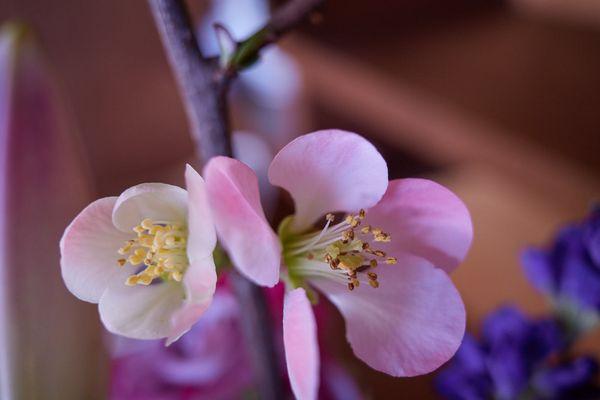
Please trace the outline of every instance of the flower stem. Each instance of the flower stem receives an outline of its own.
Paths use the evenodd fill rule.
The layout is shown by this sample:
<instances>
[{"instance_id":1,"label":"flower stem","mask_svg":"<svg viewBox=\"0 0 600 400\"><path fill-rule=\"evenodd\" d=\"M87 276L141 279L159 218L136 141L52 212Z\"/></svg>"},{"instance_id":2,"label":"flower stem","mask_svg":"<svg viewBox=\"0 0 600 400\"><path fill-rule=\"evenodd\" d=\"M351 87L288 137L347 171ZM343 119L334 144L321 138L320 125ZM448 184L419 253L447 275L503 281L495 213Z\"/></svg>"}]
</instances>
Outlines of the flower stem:
<instances>
[{"instance_id":1,"label":"flower stem","mask_svg":"<svg viewBox=\"0 0 600 400\"><path fill-rule=\"evenodd\" d=\"M221 69L217 59L206 58L200 51L194 32L192 21L183 0L148 0L172 69L180 90L193 137L195 141L198 155L204 162L217 155L233 156L230 139L227 96L231 80L252 58L256 58L262 48L275 41L284 33L300 22L317 6L324 0L293 0L274 13L271 19L263 28L246 40L238 44L232 63L225 69ZM267 306L261 289L235 273L234 285L240 306L244 309L243 319L247 344L253 356L255 373L259 384L260 398L268 400L282 398L282 388L271 329Z\"/></svg>"}]
</instances>

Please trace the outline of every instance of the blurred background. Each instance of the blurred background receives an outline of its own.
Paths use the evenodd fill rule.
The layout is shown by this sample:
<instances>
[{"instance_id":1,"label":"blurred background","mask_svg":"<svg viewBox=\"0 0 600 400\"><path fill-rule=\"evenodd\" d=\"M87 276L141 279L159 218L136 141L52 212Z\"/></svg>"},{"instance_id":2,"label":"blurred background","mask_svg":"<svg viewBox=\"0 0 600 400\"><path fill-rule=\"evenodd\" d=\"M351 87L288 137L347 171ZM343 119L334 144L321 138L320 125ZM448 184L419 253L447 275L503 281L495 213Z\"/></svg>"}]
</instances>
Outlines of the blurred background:
<instances>
[{"instance_id":1,"label":"blurred background","mask_svg":"<svg viewBox=\"0 0 600 400\"><path fill-rule=\"evenodd\" d=\"M390 165L390 177L428 176L451 188L465 201L472 214L476 238L466 263L452 276L467 306L469 330L476 332L483 316L502 303L517 303L530 313L543 312L546 306L542 298L530 288L521 271L518 256L523 246L545 243L562 223L582 217L600 192L600 2L594 0L373 0L369 1L329 0L313 21L285 37L257 66L243 73L232 93L234 129L255 132L267 137L272 152L294 136L317 129L334 127L358 132L376 143ZM0 5L0 20L18 19L33 26L69 113L71 129L79 136L93 186L91 197L117 195L125 188L143 181L181 182L183 165L195 157L183 109L148 7L144 1L4 0ZM412 379L394 379L370 369L354 358L345 342L336 341L336 348L371 398L436 398L429 376ZM249 5L220 6L210 9L207 1L190 0L206 50L211 48L211 31L202 28L202 22L220 18L241 39L264 21L266 7L247 26ZM600 337L590 334L579 346L600 356ZM338 331L343 329L341 318L334 313ZM94 306L84 305L92 314Z\"/></svg>"}]
</instances>

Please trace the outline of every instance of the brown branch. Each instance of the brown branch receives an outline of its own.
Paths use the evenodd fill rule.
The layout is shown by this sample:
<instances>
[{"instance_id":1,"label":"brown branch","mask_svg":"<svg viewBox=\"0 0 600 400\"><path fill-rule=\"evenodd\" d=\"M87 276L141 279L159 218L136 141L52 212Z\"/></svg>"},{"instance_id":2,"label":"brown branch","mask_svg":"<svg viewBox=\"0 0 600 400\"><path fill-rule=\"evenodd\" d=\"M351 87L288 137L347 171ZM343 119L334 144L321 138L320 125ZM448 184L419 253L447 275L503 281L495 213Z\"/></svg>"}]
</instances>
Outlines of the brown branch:
<instances>
[{"instance_id":1,"label":"brown branch","mask_svg":"<svg viewBox=\"0 0 600 400\"><path fill-rule=\"evenodd\" d=\"M198 154L202 160L206 161L216 155L232 155L229 132L227 104L226 99L229 82L220 76L217 64L204 58L200 50L194 34L193 24L183 0L148 0L171 66L181 93L193 136L197 145Z\"/></svg>"},{"instance_id":2,"label":"brown branch","mask_svg":"<svg viewBox=\"0 0 600 400\"><path fill-rule=\"evenodd\" d=\"M217 60L205 58L201 52L194 34L193 24L183 0L148 0L172 69L182 96L191 131L196 143L197 153L204 162L216 155L232 156L232 151L229 132L227 97L230 82L237 72L252 60L257 58L261 49L280 38L283 34L304 19L316 7L324 0L293 0L276 11L268 23L261 30L237 45L227 69L221 70ZM282 388L268 311L261 289L238 274L233 274L233 284L242 312L245 338L252 357L261 399L274 400L282 398Z\"/></svg>"}]
</instances>

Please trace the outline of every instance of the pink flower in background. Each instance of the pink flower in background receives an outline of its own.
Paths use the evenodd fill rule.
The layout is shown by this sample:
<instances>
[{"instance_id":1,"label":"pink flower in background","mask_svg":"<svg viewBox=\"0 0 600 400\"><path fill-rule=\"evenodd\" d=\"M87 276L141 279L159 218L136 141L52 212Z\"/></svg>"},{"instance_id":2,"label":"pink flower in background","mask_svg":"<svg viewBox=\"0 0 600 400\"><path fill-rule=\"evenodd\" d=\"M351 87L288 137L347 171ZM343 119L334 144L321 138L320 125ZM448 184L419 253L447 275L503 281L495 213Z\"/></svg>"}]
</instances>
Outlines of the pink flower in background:
<instances>
[{"instance_id":1,"label":"pink flower in background","mask_svg":"<svg viewBox=\"0 0 600 400\"><path fill-rule=\"evenodd\" d=\"M242 329L242 310L229 285L228 276L225 272L219 278L213 302L201 319L195 323L191 330L172 346L166 347L159 341L145 341L128 339L116 336L110 338L112 360L111 369L110 400L140 400L201 399L220 400L248 398L256 398L256 384L247 346ZM319 393L319 398L325 400L356 400L364 398L350 375L330 354L323 352L323 365L321 375L323 381ZM263 290L273 315L273 325L265 328L281 332L280 315L284 297L282 287ZM317 310L319 321L328 320L329 316L324 306ZM274 343L278 356L283 354L282 341L278 340ZM281 359L281 375L285 374L284 363Z\"/></svg>"},{"instance_id":2,"label":"pink flower in background","mask_svg":"<svg viewBox=\"0 0 600 400\"><path fill-rule=\"evenodd\" d=\"M100 316L106 328L111 332L128 337L142 339L167 338L167 345L176 340L192 326L210 304L215 290L216 274L212 253L217 242L207 202L204 181L189 165L185 174L187 191L178 187L159 183L142 184L128 189L118 197L108 197L95 201L80 213L65 231L60 244L62 274L68 289L81 300L99 304Z\"/></svg>"},{"instance_id":3,"label":"pink flower in background","mask_svg":"<svg viewBox=\"0 0 600 400\"><path fill-rule=\"evenodd\" d=\"M460 296L447 275L463 260L471 243L472 227L468 210L454 194L436 183L421 179L388 180L387 165L373 145L359 135L337 130L328 130L301 136L287 145L276 155L269 168L269 182L288 191L295 201L295 214L283 220L276 235L266 220L260 202L256 176L248 166L234 159L219 157L212 159L205 168L207 191L218 234L234 265L246 276L258 284L272 287L280 280L280 273L288 288L284 301L283 330L287 366L293 391L301 399L315 399L318 386L319 354L317 347L315 318L307 295L314 297L313 287L324 293L341 312L346 320L347 338L357 356L373 368L394 376L414 376L432 371L449 359L459 347L465 329L465 310ZM319 220L324 224L322 229L312 228ZM334 213L349 213L339 220Z\"/></svg>"},{"instance_id":4,"label":"pink flower in background","mask_svg":"<svg viewBox=\"0 0 600 400\"><path fill-rule=\"evenodd\" d=\"M27 399L50 398L54 395L69 399L87 398L90 392L102 396L102 374L97 374L97 366L101 356L98 324L85 305L75 300L66 290L58 267L59 259L57 244L66 225L77 211L90 201L92 191L88 179L89 171L80 151L79 140L70 122L71 118L52 67L47 62L34 32L27 26L13 22L0 26L0 347L0 399Z\"/></svg>"},{"instance_id":5,"label":"pink flower in background","mask_svg":"<svg viewBox=\"0 0 600 400\"><path fill-rule=\"evenodd\" d=\"M113 352L110 398L114 400L153 399L239 399L244 391L251 389L253 382L253 373L241 329L241 310L226 281L217 287L212 304L201 318L185 336L171 346L165 347L161 341L139 341L117 337L113 337Z\"/></svg>"}]
</instances>

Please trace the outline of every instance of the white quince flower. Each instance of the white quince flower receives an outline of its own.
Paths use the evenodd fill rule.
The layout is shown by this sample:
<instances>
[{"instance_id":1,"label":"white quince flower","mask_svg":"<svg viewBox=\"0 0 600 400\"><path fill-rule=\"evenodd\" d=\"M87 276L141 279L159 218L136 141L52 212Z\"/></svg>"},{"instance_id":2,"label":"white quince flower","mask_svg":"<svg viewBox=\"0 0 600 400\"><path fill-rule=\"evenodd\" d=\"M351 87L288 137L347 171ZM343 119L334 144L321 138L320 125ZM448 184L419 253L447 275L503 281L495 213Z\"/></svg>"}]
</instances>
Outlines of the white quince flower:
<instances>
[{"instance_id":1,"label":"white quince flower","mask_svg":"<svg viewBox=\"0 0 600 400\"><path fill-rule=\"evenodd\" d=\"M81 300L99 304L100 319L110 332L131 338L142 339L167 338L167 345L173 342L190 329L211 303L215 290L217 277L212 253L216 244L216 237L207 201L204 180L189 164L185 174L187 191L176 186L158 183L145 183L127 189L118 197L108 197L97 200L84 209L67 228L60 242L62 275L68 289Z\"/></svg>"}]
</instances>

